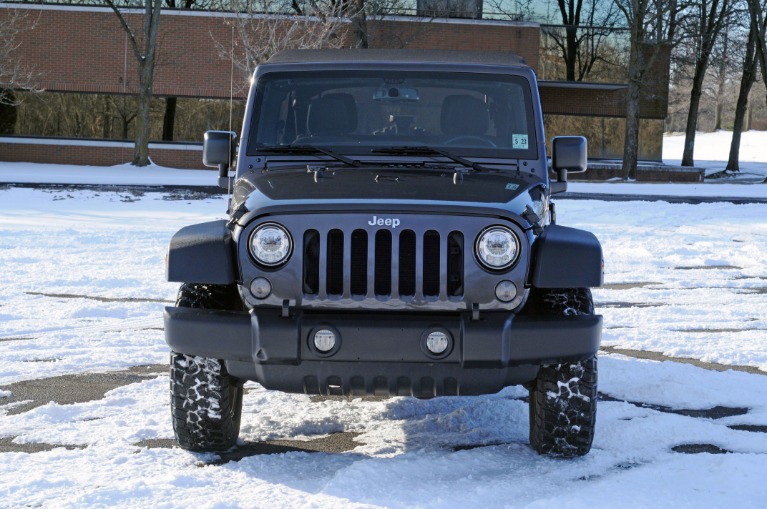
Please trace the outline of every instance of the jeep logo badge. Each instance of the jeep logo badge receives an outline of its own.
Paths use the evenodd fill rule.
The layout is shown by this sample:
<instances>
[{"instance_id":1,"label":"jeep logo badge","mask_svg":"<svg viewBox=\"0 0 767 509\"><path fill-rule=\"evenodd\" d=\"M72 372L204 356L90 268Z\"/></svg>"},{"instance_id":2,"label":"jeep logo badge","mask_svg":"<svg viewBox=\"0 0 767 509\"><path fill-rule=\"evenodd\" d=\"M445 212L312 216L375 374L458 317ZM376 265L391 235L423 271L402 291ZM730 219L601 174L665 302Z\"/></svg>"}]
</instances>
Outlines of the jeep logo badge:
<instances>
[{"instance_id":1,"label":"jeep logo badge","mask_svg":"<svg viewBox=\"0 0 767 509\"><path fill-rule=\"evenodd\" d=\"M371 226L385 226L390 227L395 230L400 224L400 220L397 218L379 218L374 215L372 219L367 223Z\"/></svg>"}]
</instances>

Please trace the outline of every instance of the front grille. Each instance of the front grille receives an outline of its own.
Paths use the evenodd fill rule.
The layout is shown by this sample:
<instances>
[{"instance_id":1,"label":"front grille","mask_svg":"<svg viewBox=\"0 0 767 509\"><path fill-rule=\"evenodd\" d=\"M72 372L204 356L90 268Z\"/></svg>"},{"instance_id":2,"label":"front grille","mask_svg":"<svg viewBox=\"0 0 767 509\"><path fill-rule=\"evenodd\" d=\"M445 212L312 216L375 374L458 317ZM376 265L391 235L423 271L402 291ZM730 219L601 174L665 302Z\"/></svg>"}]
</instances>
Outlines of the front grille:
<instances>
[{"instance_id":1,"label":"front grille","mask_svg":"<svg viewBox=\"0 0 767 509\"><path fill-rule=\"evenodd\" d=\"M303 290L305 295L323 298L375 298L384 300L392 298L407 300L436 300L441 298L462 297L464 288L464 238L460 231L441 232L434 230L428 230L420 233L407 229L398 232L387 229L372 230L357 229L348 233L334 228L326 233L313 229L303 232Z\"/></svg>"}]
</instances>

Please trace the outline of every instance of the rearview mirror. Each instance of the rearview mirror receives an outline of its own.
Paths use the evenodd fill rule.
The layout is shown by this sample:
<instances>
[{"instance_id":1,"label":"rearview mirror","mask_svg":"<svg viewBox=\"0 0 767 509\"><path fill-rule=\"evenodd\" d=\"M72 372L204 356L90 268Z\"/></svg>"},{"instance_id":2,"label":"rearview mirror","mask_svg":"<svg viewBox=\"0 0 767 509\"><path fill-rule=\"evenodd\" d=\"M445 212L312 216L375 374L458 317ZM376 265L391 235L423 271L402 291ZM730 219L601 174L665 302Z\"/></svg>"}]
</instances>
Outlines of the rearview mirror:
<instances>
[{"instance_id":1,"label":"rearview mirror","mask_svg":"<svg viewBox=\"0 0 767 509\"><path fill-rule=\"evenodd\" d=\"M215 131L211 130L206 132L204 136L203 149L203 164L210 167L217 167L219 170L219 186L225 188L229 188L229 181L228 172L233 163L235 150L234 150L237 134L231 131Z\"/></svg>"},{"instance_id":2,"label":"rearview mirror","mask_svg":"<svg viewBox=\"0 0 767 509\"><path fill-rule=\"evenodd\" d=\"M579 136L559 136L552 139L552 168L557 174L557 182L552 183L551 187L552 193L560 193L566 191L567 187L567 180L568 172L577 173L581 173L587 171L587 141L585 137Z\"/></svg>"}]
</instances>

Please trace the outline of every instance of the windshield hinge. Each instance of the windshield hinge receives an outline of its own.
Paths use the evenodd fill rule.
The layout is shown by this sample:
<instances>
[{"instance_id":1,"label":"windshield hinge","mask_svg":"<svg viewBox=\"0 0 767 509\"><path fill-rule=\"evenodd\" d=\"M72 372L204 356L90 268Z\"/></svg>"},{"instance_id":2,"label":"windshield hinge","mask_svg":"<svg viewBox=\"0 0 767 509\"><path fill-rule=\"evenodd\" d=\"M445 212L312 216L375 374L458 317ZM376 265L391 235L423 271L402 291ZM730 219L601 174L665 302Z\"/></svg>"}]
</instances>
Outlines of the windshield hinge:
<instances>
[{"instance_id":1,"label":"windshield hinge","mask_svg":"<svg viewBox=\"0 0 767 509\"><path fill-rule=\"evenodd\" d=\"M541 225L541 219L532 208L530 205L526 205L526 208L522 215L532 226L535 235L539 235L542 233L543 229Z\"/></svg>"}]
</instances>

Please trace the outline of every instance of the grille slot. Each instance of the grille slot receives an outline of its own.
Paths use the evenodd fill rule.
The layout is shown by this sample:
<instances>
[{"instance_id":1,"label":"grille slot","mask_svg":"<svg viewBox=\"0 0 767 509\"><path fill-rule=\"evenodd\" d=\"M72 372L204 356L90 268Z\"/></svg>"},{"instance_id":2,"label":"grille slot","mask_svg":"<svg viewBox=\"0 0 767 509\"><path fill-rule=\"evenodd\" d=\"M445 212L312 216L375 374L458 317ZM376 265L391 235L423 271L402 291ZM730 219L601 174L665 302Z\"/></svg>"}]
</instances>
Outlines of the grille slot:
<instances>
[{"instance_id":1,"label":"grille slot","mask_svg":"<svg viewBox=\"0 0 767 509\"><path fill-rule=\"evenodd\" d=\"M438 232L431 230L426 232L424 236L423 259L423 292L424 296L434 297L439 296L440 284L440 236Z\"/></svg>"},{"instance_id":2,"label":"grille slot","mask_svg":"<svg viewBox=\"0 0 767 509\"><path fill-rule=\"evenodd\" d=\"M416 240L415 233L411 230L404 230L400 235L399 268L399 292L400 296L414 296L416 288Z\"/></svg>"},{"instance_id":3,"label":"grille slot","mask_svg":"<svg viewBox=\"0 0 767 509\"><path fill-rule=\"evenodd\" d=\"M346 233L339 229L332 229L324 233L315 229L305 230L303 237L303 290L305 295L323 298L373 298L426 299L430 300L462 297L464 289L464 236L460 231L444 232L433 230L418 232L409 229L398 232L387 229L373 230L358 229Z\"/></svg>"},{"instance_id":4,"label":"grille slot","mask_svg":"<svg viewBox=\"0 0 767 509\"><path fill-rule=\"evenodd\" d=\"M368 239L366 231L358 229L353 231L351 239L351 253L350 268L351 272L350 279L350 290L352 295L359 296L364 296L367 292L367 267Z\"/></svg>"},{"instance_id":5,"label":"grille slot","mask_svg":"<svg viewBox=\"0 0 767 509\"><path fill-rule=\"evenodd\" d=\"M327 271L326 290L328 295L343 295L343 252L344 236L341 230L335 229L328 232L327 243Z\"/></svg>"},{"instance_id":6,"label":"grille slot","mask_svg":"<svg viewBox=\"0 0 767 509\"><path fill-rule=\"evenodd\" d=\"M386 230L379 230L375 236L375 282L374 284L376 296L386 296L391 295L391 281L392 241L392 236L390 231Z\"/></svg>"},{"instance_id":7,"label":"grille slot","mask_svg":"<svg viewBox=\"0 0 767 509\"><path fill-rule=\"evenodd\" d=\"M319 290L320 256L320 236L318 231L314 230L307 230L304 234L303 267L303 292L308 295L317 295Z\"/></svg>"}]
</instances>

